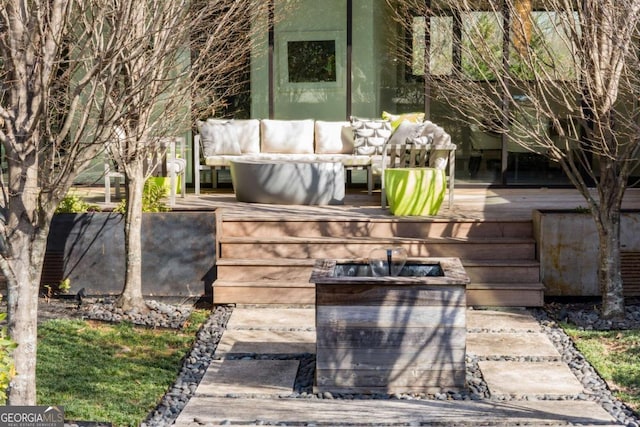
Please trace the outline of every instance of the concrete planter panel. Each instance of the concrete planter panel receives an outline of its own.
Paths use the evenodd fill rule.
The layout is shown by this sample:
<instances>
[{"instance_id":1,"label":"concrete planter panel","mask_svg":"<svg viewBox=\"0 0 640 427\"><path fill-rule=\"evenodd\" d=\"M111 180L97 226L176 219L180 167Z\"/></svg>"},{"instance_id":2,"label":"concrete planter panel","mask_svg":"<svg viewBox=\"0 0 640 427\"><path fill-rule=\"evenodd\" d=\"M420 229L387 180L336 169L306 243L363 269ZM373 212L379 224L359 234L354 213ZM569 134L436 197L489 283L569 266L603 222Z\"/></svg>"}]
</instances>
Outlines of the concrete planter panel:
<instances>
[{"instance_id":1,"label":"concrete planter panel","mask_svg":"<svg viewBox=\"0 0 640 427\"><path fill-rule=\"evenodd\" d=\"M537 242L537 256L540 262L540 269L541 279L545 286L545 296L599 296L600 292L597 278L598 266L598 235L594 221L590 213L581 213L573 211L547 210L536 210L533 214L534 232ZM640 251L640 212L623 212L621 220L621 250L631 252Z\"/></svg>"},{"instance_id":2,"label":"concrete planter panel","mask_svg":"<svg viewBox=\"0 0 640 427\"><path fill-rule=\"evenodd\" d=\"M210 212L183 212L143 213L142 236L142 271L143 293L148 296L198 296L209 293L215 277L215 213ZM80 214L59 214L54 216L48 238L43 283L55 283L63 278L70 278L73 293L84 287L87 293L95 295L117 294L121 292L124 284L125 259L124 236L124 218L118 213L95 212Z\"/></svg>"}]
</instances>

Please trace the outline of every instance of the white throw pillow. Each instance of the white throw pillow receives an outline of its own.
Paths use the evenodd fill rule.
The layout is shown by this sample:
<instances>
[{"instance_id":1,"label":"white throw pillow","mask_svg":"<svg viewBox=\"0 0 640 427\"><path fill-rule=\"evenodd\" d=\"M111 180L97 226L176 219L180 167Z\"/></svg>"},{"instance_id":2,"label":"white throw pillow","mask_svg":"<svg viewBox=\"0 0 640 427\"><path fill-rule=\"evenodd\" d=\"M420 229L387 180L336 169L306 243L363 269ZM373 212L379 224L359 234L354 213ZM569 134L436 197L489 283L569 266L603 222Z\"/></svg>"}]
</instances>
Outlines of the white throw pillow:
<instances>
[{"instance_id":1,"label":"white throw pillow","mask_svg":"<svg viewBox=\"0 0 640 427\"><path fill-rule=\"evenodd\" d=\"M207 120L206 122L198 122L203 155L205 157L219 155L241 155L241 150L236 129L233 125L232 121Z\"/></svg>"},{"instance_id":2,"label":"white throw pillow","mask_svg":"<svg viewBox=\"0 0 640 427\"><path fill-rule=\"evenodd\" d=\"M171 160L167 160L167 162L166 167L168 172L173 172L177 174L180 173L186 169L187 164L186 159L178 158L176 158Z\"/></svg>"},{"instance_id":3,"label":"white throw pillow","mask_svg":"<svg viewBox=\"0 0 640 427\"><path fill-rule=\"evenodd\" d=\"M432 143L432 147L430 153L429 166L438 169L445 169L448 163L449 157L450 149L455 149L455 145L451 143L451 136L441 127L429 121L425 122L425 127L423 131L422 136L430 139ZM439 147L448 148L444 150L439 150Z\"/></svg>"},{"instance_id":4,"label":"white throw pillow","mask_svg":"<svg viewBox=\"0 0 640 427\"><path fill-rule=\"evenodd\" d=\"M314 154L314 120L275 120L265 119L260 121L261 127L261 153L301 154Z\"/></svg>"},{"instance_id":5,"label":"white throw pillow","mask_svg":"<svg viewBox=\"0 0 640 427\"><path fill-rule=\"evenodd\" d=\"M315 121L315 152L318 154L352 154L354 150L353 129L349 121Z\"/></svg>"},{"instance_id":6,"label":"white throw pillow","mask_svg":"<svg viewBox=\"0 0 640 427\"><path fill-rule=\"evenodd\" d=\"M424 124L424 128L422 134L424 136L431 138L431 143L435 146L447 145L451 143L451 137L442 127L435 124L427 120Z\"/></svg>"}]
</instances>

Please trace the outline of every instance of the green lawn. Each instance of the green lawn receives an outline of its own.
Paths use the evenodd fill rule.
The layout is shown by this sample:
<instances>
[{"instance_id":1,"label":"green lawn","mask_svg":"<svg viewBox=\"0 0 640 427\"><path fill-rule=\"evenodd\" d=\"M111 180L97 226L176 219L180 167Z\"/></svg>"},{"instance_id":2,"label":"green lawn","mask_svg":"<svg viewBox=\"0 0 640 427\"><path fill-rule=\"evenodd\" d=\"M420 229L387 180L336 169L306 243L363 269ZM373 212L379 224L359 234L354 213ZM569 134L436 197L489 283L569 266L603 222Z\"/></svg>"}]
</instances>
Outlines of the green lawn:
<instances>
[{"instance_id":1,"label":"green lawn","mask_svg":"<svg viewBox=\"0 0 640 427\"><path fill-rule=\"evenodd\" d=\"M188 327L181 331L153 330L136 327L126 324L114 325L78 320L54 320L41 323L38 332L38 358L37 371L38 405L64 405L66 419L111 422L116 426L137 426L157 404L176 377L182 364L182 358L189 351L198 329L210 313L206 311L195 311ZM640 412L640 330L602 332L580 330L574 326L563 324L565 332L574 339L578 348L606 381L617 396L636 411Z\"/></svg>"},{"instance_id":2,"label":"green lawn","mask_svg":"<svg viewBox=\"0 0 640 427\"><path fill-rule=\"evenodd\" d=\"M182 364L182 358L189 350L196 336L196 331L206 319L209 311L194 311L188 327L181 331L167 330L154 330L136 327L129 324L110 325L102 323L76 320L51 320L40 325L38 331L37 400L39 405L62 405L65 410L65 418L71 420L98 421L112 422L114 426L137 426L157 404L169 387L175 380Z\"/></svg>"},{"instance_id":3,"label":"green lawn","mask_svg":"<svg viewBox=\"0 0 640 427\"><path fill-rule=\"evenodd\" d=\"M640 410L640 330L608 331L588 331L580 330L574 326L563 324L564 331L575 341L577 347L607 383L617 397L629 405L637 414Z\"/></svg>"}]
</instances>

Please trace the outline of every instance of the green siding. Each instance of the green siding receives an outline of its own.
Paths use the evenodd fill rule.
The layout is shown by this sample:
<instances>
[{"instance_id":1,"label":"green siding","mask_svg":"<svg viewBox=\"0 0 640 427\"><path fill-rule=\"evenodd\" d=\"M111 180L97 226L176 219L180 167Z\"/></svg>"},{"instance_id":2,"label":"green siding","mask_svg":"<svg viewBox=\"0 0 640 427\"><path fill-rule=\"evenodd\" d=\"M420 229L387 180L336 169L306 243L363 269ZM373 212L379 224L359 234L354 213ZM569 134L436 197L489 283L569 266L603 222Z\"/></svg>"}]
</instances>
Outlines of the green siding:
<instances>
[{"instance_id":1,"label":"green siding","mask_svg":"<svg viewBox=\"0 0 640 427\"><path fill-rule=\"evenodd\" d=\"M310 118L324 120L343 120L347 118L347 77L352 79L352 114L364 117L379 117L383 110L396 111L392 101L397 83L397 73L391 52L394 26L388 18L387 7L385 0L353 0L353 31L352 76L346 76L347 9L345 0L298 0L293 8L289 8L288 2L276 1L275 21L274 70L274 119L299 119ZM288 83L286 71L287 62L286 49L287 41L306 40L330 40L336 40L336 62L338 81L332 84L302 83ZM251 116L255 118L268 118L268 34L263 34L255 43L252 58L252 74L251 78L252 106Z\"/></svg>"}]
</instances>

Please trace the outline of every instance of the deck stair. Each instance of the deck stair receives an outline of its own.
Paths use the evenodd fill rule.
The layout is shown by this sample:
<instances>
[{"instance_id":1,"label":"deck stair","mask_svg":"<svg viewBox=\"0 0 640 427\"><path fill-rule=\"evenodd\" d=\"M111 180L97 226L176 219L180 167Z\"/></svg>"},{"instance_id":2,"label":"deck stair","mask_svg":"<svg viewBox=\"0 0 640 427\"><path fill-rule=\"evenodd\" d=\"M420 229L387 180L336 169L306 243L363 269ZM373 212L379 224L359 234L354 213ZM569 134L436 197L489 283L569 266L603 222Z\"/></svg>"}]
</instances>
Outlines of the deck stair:
<instances>
[{"instance_id":1,"label":"deck stair","mask_svg":"<svg viewBox=\"0 0 640 427\"><path fill-rule=\"evenodd\" d=\"M222 210L216 213L217 278L213 288L213 303L266 304L313 304L315 295L314 285L308 282L315 260L321 258L344 259L365 258L371 249L379 247L402 246L407 249L409 257L459 257L471 279L467 295L468 306L540 306L543 302L543 286L540 282L540 270L536 255L532 222L528 220L480 220L429 218L403 218L385 217L371 218L327 217L243 216L227 214Z\"/></svg>"}]
</instances>

